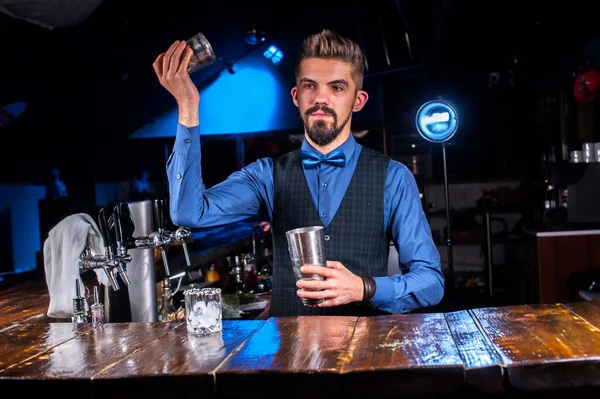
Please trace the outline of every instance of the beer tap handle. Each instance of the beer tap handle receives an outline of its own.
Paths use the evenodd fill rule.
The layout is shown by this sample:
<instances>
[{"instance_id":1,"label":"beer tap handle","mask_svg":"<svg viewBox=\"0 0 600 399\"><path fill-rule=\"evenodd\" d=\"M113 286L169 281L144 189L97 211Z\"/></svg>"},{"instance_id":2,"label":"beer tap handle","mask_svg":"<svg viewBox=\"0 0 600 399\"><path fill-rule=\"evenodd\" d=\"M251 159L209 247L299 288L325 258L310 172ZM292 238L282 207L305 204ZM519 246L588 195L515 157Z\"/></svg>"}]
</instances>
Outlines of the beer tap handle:
<instances>
[{"instance_id":1,"label":"beer tap handle","mask_svg":"<svg viewBox=\"0 0 600 399\"><path fill-rule=\"evenodd\" d=\"M128 204L124 202L125 203L121 203L121 212L120 212L123 236L123 240L127 248L135 248L135 239L133 235L135 230L135 226L133 218Z\"/></svg>"},{"instance_id":2,"label":"beer tap handle","mask_svg":"<svg viewBox=\"0 0 600 399\"><path fill-rule=\"evenodd\" d=\"M111 243L109 231L107 223L107 220L105 216L105 209L101 208L98 215L98 226L102 237L104 242L105 254L108 258L111 252Z\"/></svg>"},{"instance_id":3,"label":"beer tap handle","mask_svg":"<svg viewBox=\"0 0 600 399\"><path fill-rule=\"evenodd\" d=\"M157 248L160 250L162 256L165 273L168 278L170 275L170 270L166 254L166 251L164 247L161 246Z\"/></svg>"},{"instance_id":4,"label":"beer tap handle","mask_svg":"<svg viewBox=\"0 0 600 399\"><path fill-rule=\"evenodd\" d=\"M153 203L154 207L154 213L155 221L158 232L162 234L164 230L165 226L164 221L164 201L161 199L155 199Z\"/></svg>"},{"instance_id":5,"label":"beer tap handle","mask_svg":"<svg viewBox=\"0 0 600 399\"><path fill-rule=\"evenodd\" d=\"M120 289L120 287L113 273L111 268L107 267L108 261L113 258L113 254L112 237L109 230L108 225L108 221L105 215L105 210L103 207L99 212L98 219L98 223L100 232L104 241L106 261L101 267L102 267L112 288L116 291Z\"/></svg>"},{"instance_id":6,"label":"beer tap handle","mask_svg":"<svg viewBox=\"0 0 600 399\"><path fill-rule=\"evenodd\" d=\"M122 211L121 205L116 205L113 211L113 220L115 235L117 246L117 252L118 258L116 259L115 266L119 275L124 283L125 283L128 287L131 283L129 279L125 270L123 258L127 256L127 251L122 221L121 209Z\"/></svg>"},{"instance_id":7,"label":"beer tap handle","mask_svg":"<svg viewBox=\"0 0 600 399\"><path fill-rule=\"evenodd\" d=\"M186 264L188 268L191 267L191 263L190 256L188 251L187 244L184 242L182 242L182 245L185 257Z\"/></svg>"},{"instance_id":8,"label":"beer tap handle","mask_svg":"<svg viewBox=\"0 0 600 399\"><path fill-rule=\"evenodd\" d=\"M121 221L121 209L120 205L116 205L113 210L113 222L114 226L115 238L117 249L117 253L120 255L124 255L126 250L123 237L123 229Z\"/></svg>"},{"instance_id":9,"label":"beer tap handle","mask_svg":"<svg viewBox=\"0 0 600 399\"><path fill-rule=\"evenodd\" d=\"M153 203L154 207L154 213L155 221L158 233L158 239L161 244L157 246L161 253L166 276L170 276L170 270L166 254L166 250L165 247L170 243L170 237L165 236L165 216L164 218L165 203L166 201L162 199L155 199Z\"/></svg>"},{"instance_id":10,"label":"beer tap handle","mask_svg":"<svg viewBox=\"0 0 600 399\"><path fill-rule=\"evenodd\" d=\"M188 229L184 227L180 227L176 230L175 235L175 239L176 241L181 243L182 245L185 257L186 265L191 268L191 262L189 253L188 248L186 242L191 236L191 231Z\"/></svg>"}]
</instances>

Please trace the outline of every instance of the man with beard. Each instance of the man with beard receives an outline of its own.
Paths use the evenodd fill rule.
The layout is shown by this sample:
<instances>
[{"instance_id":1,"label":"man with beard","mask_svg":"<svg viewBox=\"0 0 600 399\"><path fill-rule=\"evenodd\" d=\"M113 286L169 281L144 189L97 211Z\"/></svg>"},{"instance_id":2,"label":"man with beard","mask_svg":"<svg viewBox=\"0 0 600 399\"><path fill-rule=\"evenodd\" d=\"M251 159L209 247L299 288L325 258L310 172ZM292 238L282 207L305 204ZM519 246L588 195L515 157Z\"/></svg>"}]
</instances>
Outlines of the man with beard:
<instances>
[{"instance_id":1,"label":"man with beard","mask_svg":"<svg viewBox=\"0 0 600 399\"><path fill-rule=\"evenodd\" d=\"M407 312L439 303L443 295L444 278L437 249L432 240L430 228L423 211L415 178L405 166L378 152L359 145L351 133L352 113L362 110L369 96L362 88L364 64L361 48L350 40L327 30L304 39L296 66L296 86L291 90L292 100L299 109L305 128L305 138L300 148L280 157L259 159L233 174L223 182L206 190L201 176L199 132L199 93L185 69L193 51L182 41L175 41L166 52L159 55L153 65L160 82L176 99L179 113L177 131L173 152L167 163L170 194L170 212L173 224L191 227L206 227L238 221L257 214L264 207L270 216L274 252L270 316L307 315L369 315ZM327 267L304 265L302 273L323 275L324 281L295 281L284 232L292 229L322 224L325 228ZM389 246L392 239L398 251L401 273L389 276L387 271ZM313 308L302 305L300 298L325 299Z\"/></svg>"}]
</instances>

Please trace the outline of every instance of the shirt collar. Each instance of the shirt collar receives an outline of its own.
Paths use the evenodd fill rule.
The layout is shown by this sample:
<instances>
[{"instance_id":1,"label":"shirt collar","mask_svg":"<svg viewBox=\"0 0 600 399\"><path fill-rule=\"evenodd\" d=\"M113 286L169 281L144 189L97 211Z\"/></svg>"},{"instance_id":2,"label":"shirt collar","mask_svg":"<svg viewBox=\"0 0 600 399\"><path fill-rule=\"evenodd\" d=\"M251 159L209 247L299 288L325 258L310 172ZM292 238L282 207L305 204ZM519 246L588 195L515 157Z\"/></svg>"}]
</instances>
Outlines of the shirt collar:
<instances>
[{"instance_id":1,"label":"shirt collar","mask_svg":"<svg viewBox=\"0 0 600 399\"><path fill-rule=\"evenodd\" d=\"M346 141L335 149L341 149L344 153L346 157L346 160L350 160L353 155L358 144L357 143L351 131L350 134ZM318 150L313 147L306 139L306 137L304 137L301 148L303 150L317 153L318 154L322 154Z\"/></svg>"}]
</instances>

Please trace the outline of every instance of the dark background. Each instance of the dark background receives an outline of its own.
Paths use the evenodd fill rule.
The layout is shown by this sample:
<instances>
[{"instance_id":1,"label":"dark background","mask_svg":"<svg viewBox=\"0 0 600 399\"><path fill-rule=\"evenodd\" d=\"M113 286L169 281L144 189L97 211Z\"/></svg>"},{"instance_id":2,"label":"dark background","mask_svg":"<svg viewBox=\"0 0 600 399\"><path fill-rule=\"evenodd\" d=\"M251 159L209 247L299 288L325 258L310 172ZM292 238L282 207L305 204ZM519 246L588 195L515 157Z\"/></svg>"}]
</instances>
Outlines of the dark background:
<instances>
[{"instance_id":1,"label":"dark background","mask_svg":"<svg viewBox=\"0 0 600 399\"><path fill-rule=\"evenodd\" d=\"M89 17L74 26L50 28L0 14L2 67L0 105L24 100L29 106L15 122L0 129L3 138L0 181L33 183L47 180L50 168L57 165L75 196L77 187L98 180L129 180L140 167L149 168L155 181L164 178L164 158L173 140L127 140L135 130L175 104L171 97L158 83L150 64L176 39L184 39L201 30L208 36L222 60L195 77L199 85L230 63L242 57L254 47L244 41L245 28L254 20L271 39L276 38L288 55L280 68L292 77L294 54L301 37L326 27L348 35L364 47L368 67L365 85L373 90L368 111L356 117L355 128L370 127L384 132L387 152L406 150L390 147L391 137L414 137L414 115L420 104L441 94L459 108L460 128L450 160L453 179L510 178L539 173L540 155L557 133L558 125L544 118L543 99L555 95L560 84L569 80L586 55L586 46L598 37L598 22L585 1L554 2L386 1L275 2L271 1L135 2L103 1ZM220 174L212 177L207 169L207 181L213 182L236 169L235 145L231 142L212 143L221 163ZM491 72L499 73L499 83L490 84ZM575 128L570 133L573 141L578 140ZM409 34L410 51L404 35ZM515 74L512 86L509 74Z\"/></svg>"}]
</instances>

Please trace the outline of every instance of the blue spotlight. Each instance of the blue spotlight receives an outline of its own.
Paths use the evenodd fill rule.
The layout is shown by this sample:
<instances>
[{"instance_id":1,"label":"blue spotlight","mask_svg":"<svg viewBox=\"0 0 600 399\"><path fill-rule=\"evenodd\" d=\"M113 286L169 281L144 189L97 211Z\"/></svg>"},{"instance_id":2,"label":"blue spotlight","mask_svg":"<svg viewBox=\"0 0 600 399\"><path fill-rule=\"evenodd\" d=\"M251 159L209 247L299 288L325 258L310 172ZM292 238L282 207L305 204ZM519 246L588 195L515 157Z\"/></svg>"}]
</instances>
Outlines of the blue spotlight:
<instances>
[{"instance_id":1,"label":"blue spotlight","mask_svg":"<svg viewBox=\"0 0 600 399\"><path fill-rule=\"evenodd\" d=\"M439 100L430 101L422 105L419 109L416 116L416 126L420 135L429 141L438 143L446 141L453 137L456 132L458 125L458 121L456 112L453 106L448 102L438 99Z\"/></svg>"},{"instance_id":2,"label":"blue spotlight","mask_svg":"<svg viewBox=\"0 0 600 399\"><path fill-rule=\"evenodd\" d=\"M263 54L265 57L270 59L276 53L278 49L275 46L271 45Z\"/></svg>"},{"instance_id":3,"label":"blue spotlight","mask_svg":"<svg viewBox=\"0 0 600 399\"><path fill-rule=\"evenodd\" d=\"M281 60L283 57L282 51L278 50L276 52L271 59L271 60L274 64L278 64Z\"/></svg>"},{"instance_id":4,"label":"blue spotlight","mask_svg":"<svg viewBox=\"0 0 600 399\"><path fill-rule=\"evenodd\" d=\"M272 45L263 53L264 57L271 59L271 60L274 64L278 64L281 60L283 58L283 54L281 50L279 50L276 46Z\"/></svg>"}]
</instances>

